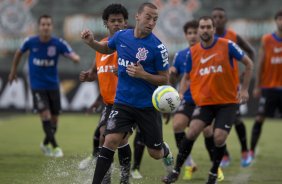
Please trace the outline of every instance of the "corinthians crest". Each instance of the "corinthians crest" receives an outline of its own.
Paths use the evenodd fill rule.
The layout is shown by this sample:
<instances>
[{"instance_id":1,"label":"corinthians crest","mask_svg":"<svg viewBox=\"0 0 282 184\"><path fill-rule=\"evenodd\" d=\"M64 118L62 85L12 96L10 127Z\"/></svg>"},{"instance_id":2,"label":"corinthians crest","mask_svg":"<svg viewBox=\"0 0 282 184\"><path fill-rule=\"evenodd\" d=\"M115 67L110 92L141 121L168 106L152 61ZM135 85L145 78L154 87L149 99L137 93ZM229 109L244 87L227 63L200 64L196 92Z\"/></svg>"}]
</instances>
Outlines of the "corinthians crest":
<instances>
[{"instance_id":1,"label":"corinthians crest","mask_svg":"<svg viewBox=\"0 0 282 184\"><path fill-rule=\"evenodd\" d=\"M138 61L142 61L146 60L147 56L147 53L149 53L148 49L147 51L146 48L138 48L138 53L136 55L136 59L137 57Z\"/></svg>"}]
</instances>

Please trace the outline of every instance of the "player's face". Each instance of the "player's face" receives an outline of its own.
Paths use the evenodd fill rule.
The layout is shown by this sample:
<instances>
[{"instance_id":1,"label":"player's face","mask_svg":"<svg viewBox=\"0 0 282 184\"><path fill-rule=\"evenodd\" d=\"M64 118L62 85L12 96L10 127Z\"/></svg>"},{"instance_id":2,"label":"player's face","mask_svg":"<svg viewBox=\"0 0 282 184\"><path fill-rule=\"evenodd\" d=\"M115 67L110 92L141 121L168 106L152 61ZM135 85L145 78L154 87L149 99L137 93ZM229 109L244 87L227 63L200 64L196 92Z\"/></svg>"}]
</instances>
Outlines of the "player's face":
<instances>
[{"instance_id":1,"label":"player's face","mask_svg":"<svg viewBox=\"0 0 282 184\"><path fill-rule=\"evenodd\" d=\"M105 23L106 27L108 28L110 33L113 34L118 31L123 29L127 26L127 22L125 20L123 15L121 14L110 14L107 21Z\"/></svg>"},{"instance_id":2,"label":"player's face","mask_svg":"<svg viewBox=\"0 0 282 184\"><path fill-rule=\"evenodd\" d=\"M144 34L150 34L154 28L157 22L158 16L158 11L149 7L144 7L144 9L142 13L136 15L136 23L137 21L136 27Z\"/></svg>"},{"instance_id":3,"label":"player's face","mask_svg":"<svg viewBox=\"0 0 282 184\"><path fill-rule=\"evenodd\" d=\"M186 33L185 35L186 39L188 42L190 46L192 46L196 44L199 40L198 34L197 33L197 29L195 28L188 28Z\"/></svg>"},{"instance_id":4,"label":"player's face","mask_svg":"<svg viewBox=\"0 0 282 184\"><path fill-rule=\"evenodd\" d=\"M277 28L279 32L282 32L282 16L278 16L276 20L275 20L277 27Z\"/></svg>"},{"instance_id":5,"label":"player's face","mask_svg":"<svg viewBox=\"0 0 282 184\"><path fill-rule=\"evenodd\" d=\"M52 19L50 18L41 18L41 19L39 23L39 34L42 36L47 37L51 36L53 28L52 21Z\"/></svg>"},{"instance_id":6,"label":"player's face","mask_svg":"<svg viewBox=\"0 0 282 184\"><path fill-rule=\"evenodd\" d=\"M198 31L200 37L202 41L207 42L211 40L212 39L215 32L215 27L213 25L212 20L208 19L206 20L202 19L201 21L200 19Z\"/></svg>"},{"instance_id":7,"label":"player's face","mask_svg":"<svg viewBox=\"0 0 282 184\"><path fill-rule=\"evenodd\" d=\"M215 9L212 13L212 17L214 21L216 29L217 28L225 28L225 27L227 20L226 16L224 11L216 10Z\"/></svg>"}]
</instances>

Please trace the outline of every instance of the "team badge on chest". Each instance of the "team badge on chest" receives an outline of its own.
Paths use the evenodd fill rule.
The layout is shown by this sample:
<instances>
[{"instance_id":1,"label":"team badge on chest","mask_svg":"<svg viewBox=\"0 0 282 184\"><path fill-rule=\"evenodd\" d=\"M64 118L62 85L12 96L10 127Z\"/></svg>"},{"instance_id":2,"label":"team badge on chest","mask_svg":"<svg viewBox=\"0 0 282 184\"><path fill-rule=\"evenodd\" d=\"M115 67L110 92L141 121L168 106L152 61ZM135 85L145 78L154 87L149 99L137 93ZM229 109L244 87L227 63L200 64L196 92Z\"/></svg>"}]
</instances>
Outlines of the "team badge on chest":
<instances>
[{"instance_id":1,"label":"team badge on chest","mask_svg":"<svg viewBox=\"0 0 282 184\"><path fill-rule=\"evenodd\" d=\"M149 52L150 51L146 50L146 48L138 48L138 54L137 52L136 57L139 61L143 61L146 60L147 56L147 55Z\"/></svg>"},{"instance_id":2,"label":"team badge on chest","mask_svg":"<svg viewBox=\"0 0 282 184\"><path fill-rule=\"evenodd\" d=\"M49 46L47 49L47 55L50 57L52 57L56 55L56 47L54 46Z\"/></svg>"}]
</instances>

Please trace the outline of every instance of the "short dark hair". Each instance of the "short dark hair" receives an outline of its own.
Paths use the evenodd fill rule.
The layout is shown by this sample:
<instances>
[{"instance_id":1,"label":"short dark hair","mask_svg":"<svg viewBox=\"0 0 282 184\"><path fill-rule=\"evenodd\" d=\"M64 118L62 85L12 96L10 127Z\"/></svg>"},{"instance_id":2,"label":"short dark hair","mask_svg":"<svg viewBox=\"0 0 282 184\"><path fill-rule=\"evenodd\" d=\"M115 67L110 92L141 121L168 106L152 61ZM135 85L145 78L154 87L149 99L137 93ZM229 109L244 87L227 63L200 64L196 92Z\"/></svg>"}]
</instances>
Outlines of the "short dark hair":
<instances>
[{"instance_id":1,"label":"short dark hair","mask_svg":"<svg viewBox=\"0 0 282 184\"><path fill-rule=\"evenodd\" d=\"M224 8L220 7L214 7L212 11L221 11L226 12L226 10Z\"/></svg>"},{"instance_id":2,"label":"short dark hair","mask_svg":"<svg viewBox=\"0 0 282 184\"><path fill-rule=\"evenodd\" d=\"M43 18L47 19L51 19L52 22L52 17L50 15L44 14L42 15L38 18L38 24L40 24L41 19L45 19Z\"/></svg>"},{"instance_id":3,"label":"short dark hair","mask_svg":"<svg viewBox=\"0 0 282 184\"><path fill-rule=\"evenodd\" d=\"M107 21L110 15L113 14L122 14L125 20L128 20L128 12L127 10L123 5L119 4L111 4L105 8L102 15L102 19L105 21Z\"/></svg>"},{"instance_id":4,"label":"short dark hair","mask_svg":"<svg viewBox=\"0 0 282 184\"><path fill-rule=\"evenodd\" d=\"M187 30L190 28L197 29L198 27L198 21L196 20L193 20L186 22L183 27L183 30L185 34L187 34Z\"/></svg>"},{"instance_id":5,"label":"short dark hair","mask_svg":"<svg viewBox=\"0 0 282 184\"><path fill-rule=\"evenodd\" d=\"M282 16L282 9L278 11L277 11L274 17L275 20L279 18L278 17Z\"/></svg>"},{"instance_id":6,"label":"short dark hair","mask_svg":"<svg viewBox=\"0 0 282 184\"><path fill-rule=\"evenodd\" d=\"M158 9L156 5L152 3L148 2L144 2L146 3L141 4L138 9L138 14L142 13L145 7L148 7L154 9Z\"/></svg>"},{"instance_id":7,"label":"short dark hair","mask_svg":"<svg viewBox=\"0 0 282 184\"><path fill-rule=\"evenodd\" d=\"M211 20L212 22L213 27L215 27L215 23L212 17L210 16L203 16L198 19L198 23L200 23L201 20Z\"/></svg>"}]
</instances>

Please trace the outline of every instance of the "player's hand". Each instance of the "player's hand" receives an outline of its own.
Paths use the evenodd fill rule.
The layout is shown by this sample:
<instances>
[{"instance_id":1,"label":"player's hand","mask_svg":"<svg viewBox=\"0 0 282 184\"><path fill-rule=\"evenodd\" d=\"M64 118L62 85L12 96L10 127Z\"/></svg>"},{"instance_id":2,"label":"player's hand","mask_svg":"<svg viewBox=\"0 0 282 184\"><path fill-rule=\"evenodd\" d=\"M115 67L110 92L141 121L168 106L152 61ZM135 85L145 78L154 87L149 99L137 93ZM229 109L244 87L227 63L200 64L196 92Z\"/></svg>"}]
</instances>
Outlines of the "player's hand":
<instances>
[{"instance_id":1,"label":"player's hand","mask_svg":"<svg viewBox=\"0 0 282 184\"><path fill-rule=\"evenodd\" d=\"M181 101L183 100L184 96L182 93L179 93L179 97Z\"/></svg>"},{"instance_id":2,"label":"player's hand","mask_svg":"<svg viewBox=\"0 0 282 184\"><path fill-rule=\"evenodd\" d=\"M113 67L111 70L111 72L112 72L116 75L118 76L118 68Z\"/></svg>"},{"instance_id":3,"label":"player's hand","mask_svg":"<svg viewBox=\"0 0 282 184\"><path fill-rule=\"evenodd\" d=\"M253 94L254 98L259 98L261 95L261 89L259 87L255 87L253 90Z\"/></svg>"},{"instance_id":4,"label":"player's hand","mask_svg":"<svg viewBox=\"0 0 282 184\"><path fill-rule=\"evenodd\" d=\"M240 90L239 94L238 95L239 103L242 104L246 103L248 101L249 97L248 90Z\"/></svg>"},{"instance_id":5,"label":"player's hand","mask_svg":"<svg viewBox=\"0 0 282 184\"><path fill-rule=\"evenodd\" d=\"M143 67L140 63L141 62L137 62L137 64L135 65L128 65L126 70L129 76L137 78L142 78L143 74L144 76L145 71Z\"/></svg>"},{"instance_id":6,"label":"player's hand","mask_svg":"<svg viewBox=\"0 0 282 184\"><path fill-rule=\"evenodd\" d=\"M89 71L81 71L79 76L79 80L82 82L88 81L87 80L89 74Z\"/></svg>"},{"instance_id":7,"label":"player's hand","mask_svg":"<svg viewBox=\"0 0 282 184\"><path fill-rule=\"evenodd\" d=\"M17 76L15 72L11 72L8 77L9 84L12 84L13 81L17 81Z\"/></svg>"},{"instance_id":8,"label":"player's hand","mask_svg":"<svg viewBox=\"0 0 282 184\"><path fill-rule=\"evenodd\" d=\"M94 41L94 34L88 29L84 29L81 33L81 37L84 41L86 43L89 45L90 44Z\"/></svg>"},{"instance_id":9,"label":"player's hand","mask_svg":"<svg viewBox=\"0 0 282 184\"><path fill-rule=\"evenodd\" d=\"M175 74L177 73L177 71L175 67L173 66L172 65L169 69L169 73L171 76L172 73Z\"/></svg>"},{"instance_id":10,"label":"player's hand","mask_svg":"<svg viewBox=\"0 0 282 184\"><path fill-rule=\"evenodd\" d=\"M165 122L163 122L167 125L170 121L171 117L171 114L169 113L163 113L163 117L165 120Z\"/></svg>"}]
</instances>

